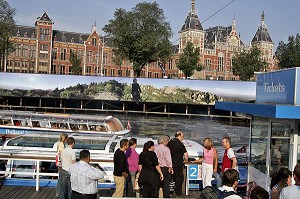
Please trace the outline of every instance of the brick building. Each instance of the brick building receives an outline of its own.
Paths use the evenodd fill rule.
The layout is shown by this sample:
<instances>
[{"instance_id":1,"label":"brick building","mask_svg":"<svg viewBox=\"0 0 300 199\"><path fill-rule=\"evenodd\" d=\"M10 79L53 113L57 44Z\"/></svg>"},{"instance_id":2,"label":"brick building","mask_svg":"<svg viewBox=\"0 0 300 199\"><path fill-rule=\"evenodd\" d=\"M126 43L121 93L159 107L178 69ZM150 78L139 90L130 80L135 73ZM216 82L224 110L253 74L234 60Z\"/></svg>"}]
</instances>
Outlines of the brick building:
<instances>
[{"instance_id":1,"label":"brick building","mask_svg":"<svg viewBox=\"0 0 300 199\"><path fill-rule=\"evenodd\" d=\"M101 36L97 33L96 23L92 27L91 33L87 34L62 31L53 29L54 22L45 11L42 16L37 18L34 27L22 26L18 26L14 34L10 39L15 45L15 51L0 61L1 65L0 70L4 72L31 73L66 74L71 74L70 54L73 52L81 58L82 74L87 75L116 76L133 76L130 62L125 60L120 64L116 64L116 62L109 38ZM219 26L206 29L203 29L202 25L195 9L195 1L192 0L192 7L179 33L179 45L173 46L173 55L169 62L164 65L164 71L157 62L147 64L141 72L141 77L158 78L166 77L171 78L181 78L185 76L181 71L177 69L176 64L185 47L187 42L191 41L195 47L200 47L200 62L205 66L203 70L194 74L191 78L200 79L237 80L239 79L232 74L232 58L235 53L252 47L244 45L236 31L236 23L234 18L231 26L227 27ZM257 45L263 52L263 56L270 66L264 70L276 70L276 65L273 56L273 43L264 20L264 12L262 16L261 24L253 38L251 45Z\"/></svg>"}]
</instances>

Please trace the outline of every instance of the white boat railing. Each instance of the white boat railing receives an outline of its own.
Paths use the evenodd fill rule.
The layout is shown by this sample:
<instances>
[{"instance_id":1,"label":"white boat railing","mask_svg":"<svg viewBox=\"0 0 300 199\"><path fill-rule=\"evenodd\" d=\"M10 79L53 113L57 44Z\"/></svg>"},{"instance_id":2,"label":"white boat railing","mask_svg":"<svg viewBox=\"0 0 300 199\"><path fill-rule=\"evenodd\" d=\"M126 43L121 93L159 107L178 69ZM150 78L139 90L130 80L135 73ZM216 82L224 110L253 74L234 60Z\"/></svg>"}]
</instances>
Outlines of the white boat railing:
<instances>
[{"instance_id":1,"label":"white boat railing","mask_svg":"<svg viewBox=\"0 0 300 199\"><path fill-rule=\"evenodd\" d=\"M24 178L12 177L10 176L14 175L18 175L31 176L33 180L34 179L35 179L35 183L36 191L39 191L40 183L41 176L54 177L58 177L58 172L56 173L44 172L40 171L42 162L50 162L55 164L55 159L51 157L36 158L32 157L15 157L1 156L0 154L0 161L6 161L7 159L6 167L6 171L0 171L0 174L4 174L5 175L5 179L11 179L15 180L22 179ZM21 161L32 162L36 167L32 170L34 171L16 171L16 168L13 167L14 161ZM115 184L114 182L100 182L98 183L104 185L108 185L104 187L113 188L114 188ZM90 164L91 163L94 163L109 162L113 163L113 161L107 160L91 160Z\"/></svg>"}]
</instances>

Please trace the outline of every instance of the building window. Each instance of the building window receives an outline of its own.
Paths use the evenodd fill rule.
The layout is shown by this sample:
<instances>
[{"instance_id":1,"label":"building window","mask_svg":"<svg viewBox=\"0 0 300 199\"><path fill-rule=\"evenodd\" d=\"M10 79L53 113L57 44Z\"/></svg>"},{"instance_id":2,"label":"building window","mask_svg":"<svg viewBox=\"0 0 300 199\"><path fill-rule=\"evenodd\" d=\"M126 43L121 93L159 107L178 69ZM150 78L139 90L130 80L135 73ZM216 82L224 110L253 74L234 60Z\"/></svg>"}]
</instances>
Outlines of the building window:
<instances>
[{"instance_id":1,"label":"building window","mask_svg":"<svg viewBox=\"0 0 300 199\"><path fill-rule=\"evenodd\" d=\"M91 66L87 66L86 69L86 74L91 74Z\"/></svg>"},{"instance_id":2,"label":"building window","mask_svg":"<svg viewBox=\"0 0 300 199\"><path fill-rule=\"evenodd\" d=\"M16 57L20 57L21 55L21 44L16 44L15 47L16 51L15 49Z\"/></svg>"},{"instance_id":3,"label":"building window","mask_svg":"<svg viewBox=\"0 0 300 199\"><path fill-rule=\"evenodd\" d=\"M48 29L40 28L40 40L47 41L50 39L50 30Z\"/></svg>"},{"instance_id":4,"label":"building window","mask_svg":"<svg viewBox=\"0 0 300 199\"><path fill-rule=\"evenodd\" d=\"M212 60L210 59L206 59L205 62L205 70L210 71L211 71Z\"/></svg>"},{"instance_id":5,"label":"building window","mask_svg":"<svg viewBox=\"0 0 300 199\"><path fill-rule=\"evenodd\" d=\"M115 69L111 69L110 72L111 75L109 76L115 76Z\"/></svg>"},{"instance_id":6,"label":"building window","mask_svg":"<svg viewBox=\"0 0 300 199\"><path fill-rule=\"evenodd\" d=\"M48 59L48 53L40 53L39 58L42 59Z\"/></svg>"},{"instance_id":7,"label":"building window","mask_svg":"<svg viewBox=\"0 0 300 199\"><path fill-rule=\"evenodd\" d=\"M92 45L95 46L97 45L97 42L96 38L92 38Z\"/></svg>"},{"instance_id":8,"label":"building window","mask_svg":"<svg viewBox=\"0 0 300 199\"><path fill-rule=\"evenodd\" d=\"M130 70L126 70L126 76L129 77L130 77Z\"/></svg>"},{"instance_id":9,"label":"building window","mask_svg":"<svg viewBox=\"0 0 300 199\"><path fill-rule=\"evenodd\" d=\"M121 77L122 77L122 70L118 70L118 76Z\"/></svg>"},{"instance_id":10,"label":"building window","mask_svg":"<svg viewBox=\"0 0 300 199\"><path fill-rule=\"evenodd\" d=\"M66 49L62 49L61 55L60 59L62 60L66 60L66 52L67 50Z\"/></svg>"},{"instance_id":11,"label":"building window","mask_svg":"<svg viewBox=\"0 0 300 199\"><path fill-rule=\"evenodd\" d=\"M87 54L87 63L91 63L92 61L92 51L88 51Z\"/></svg>"},{"instance_id":12,"label":"building window","mask_svg":"<svg viewBox=\"0 0 300 199\"><path fill-rule=\"evenodd\" d=\"M218 76L218 80L224 80L224 77L222 76Z\"/></svg>"},{"instance_id":13,"label":"building window","mask_svg":"<svg viewBox=\"0 0 300 199\"><path fill-rule=\"evenodd\" d=\"M35 52L36 46L34 45L30 45L29 50L29 55L31 58L35 57L35 56L36 50Z\"/></svg>"},{"instance_id":14,"label":"building window","mask_svg":"<svg viewBox=\"0 0 300 199\"><path fill-rule=\"evenodd\" d=\"M218 55L218 71L224 71L224 55L221 51Z\"/></svg>"},{"instance_id":15,"label":"building window","mask_svg":"<svg viewBox=\"0 0 300 199\"><path fill-rule=\"evenodd\" d=\"M57 58L57 48L54 48L53 51L53 55L52 55L54 60L58 59Z\"/></svg>"},{"instance_id":16,"label":"building window","mask_svg":"<svg viewBox=\"0 0 300 199\"><path fill-rule=\"evenodd\" d=\"M104 64L108 64L108 53L104 53L103 58L103 62Z\"/></svg>"},{"instance_id":17,"label":"building window","mask_svg":"<svg viewBox=\"0 0 300 199\"><path fill-rule=\"evenodd\" d=\"M154 74L154 78L159 78L159 73L155 72Z\"/></svg>"},{"instance_id":18,"label":"building window","mask_svg":"<svg viewBox=\"0 0 300 199\"><path fill-rule=\"evenodd\" d=\"M148 72L148 78L151 78L152 76L152 72Z\"/></svg>"},{"instance_id":19,"label":"building window","mask_svg":"<svg viewBox=\"0 0 300 199\"><path fill-rule=\"evenodd\" d=\"M107 71L108 73L107 69L104 69L104 76L107 76Z\"/></svg>"},{"instance_id":20,"label":"building window","mask_svg":"<svg viewBox=\"0 0 300 199\"><path fill-rule=\"evenodd\" d=\"M40 51L48 51L48 44L41 44L40 47Z\"/></svg>"},{"instance_id":21,"label":"building window","mask_svg":"<svg viewBox=\"0 0 300 199\"><path fill-rule=\"evenodd\" d=\"M101 73L101 67L97 66L95 68L95 75L100 75Z\"/></svg>"},{"instance_id":22,"label":"building window","mask_svg":"<svg viewBox=\"0 0 300 199\"><path fill-rule=\"evenodd\" d=\"M212 78L212 76L210 75L206 75L206 80L211 80Z\"/></svg>"},{"instance_id":23,"label":"building window","mask_svg":"<svg viewBox=\"0 0 300 199\"><path fill-rule=\"evenodd\" d=\"M29 49L28 45L23 45L22 52L22 57L28 57L28 47Z\"/></svg>"}]
</instances>

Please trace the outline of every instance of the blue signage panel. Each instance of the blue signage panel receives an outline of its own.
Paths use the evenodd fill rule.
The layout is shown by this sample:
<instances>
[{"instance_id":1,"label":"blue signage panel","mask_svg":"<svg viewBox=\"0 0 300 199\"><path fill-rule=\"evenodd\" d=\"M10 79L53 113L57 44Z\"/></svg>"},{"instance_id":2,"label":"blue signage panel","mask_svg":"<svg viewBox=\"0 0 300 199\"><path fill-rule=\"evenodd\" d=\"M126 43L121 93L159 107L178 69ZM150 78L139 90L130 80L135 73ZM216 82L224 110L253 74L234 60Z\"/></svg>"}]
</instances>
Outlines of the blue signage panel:
<instances>
[{"instance_id":1,"label":"blue signage panel","mask_svg":"<svg viewBox=\"0 0 300 199\"><path fill-rule=\"evenodd\" d=\"M202 172L201 165L195 164L191 164L189 165L188 166L188 179L191 180L201 180L202 178Z\"/></svg>"},{"instance_id":2,"label":"blue signage panel","mask_svg":"<svg viewBox=\"0 0 300 199\"><path fill-rule=\"evenodd\" d=\"M256 102L261 103L267 103L286 104L290 104L294 105L296 103L295 96L295 90L296 72L296 68L294 68L290 69L267 73L258 74L256 88Z\"/></svg>"}]
</instances>

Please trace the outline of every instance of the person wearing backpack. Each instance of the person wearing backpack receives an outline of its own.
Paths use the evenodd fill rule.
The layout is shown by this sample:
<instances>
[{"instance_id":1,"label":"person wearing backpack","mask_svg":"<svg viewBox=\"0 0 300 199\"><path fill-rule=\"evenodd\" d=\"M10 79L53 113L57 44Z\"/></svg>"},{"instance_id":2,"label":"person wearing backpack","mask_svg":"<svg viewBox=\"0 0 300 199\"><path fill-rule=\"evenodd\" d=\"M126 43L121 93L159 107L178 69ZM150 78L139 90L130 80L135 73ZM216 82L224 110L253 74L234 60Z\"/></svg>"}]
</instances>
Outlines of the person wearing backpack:
<instances>
[{"instance_id":1,"label":"person wearing backpack","mask_svg":"<svg viewBox=\"0 0 300 199\"><path fill-rule=\"evenodd\" d=\"M229 199L243 199L238 195L237 195L236 191L235 191L239 182L239 174L237 170L235 169L227 169L223 174L222 187L218 188L218 199L224 198Z\"/></svg>"}]
</instances>

